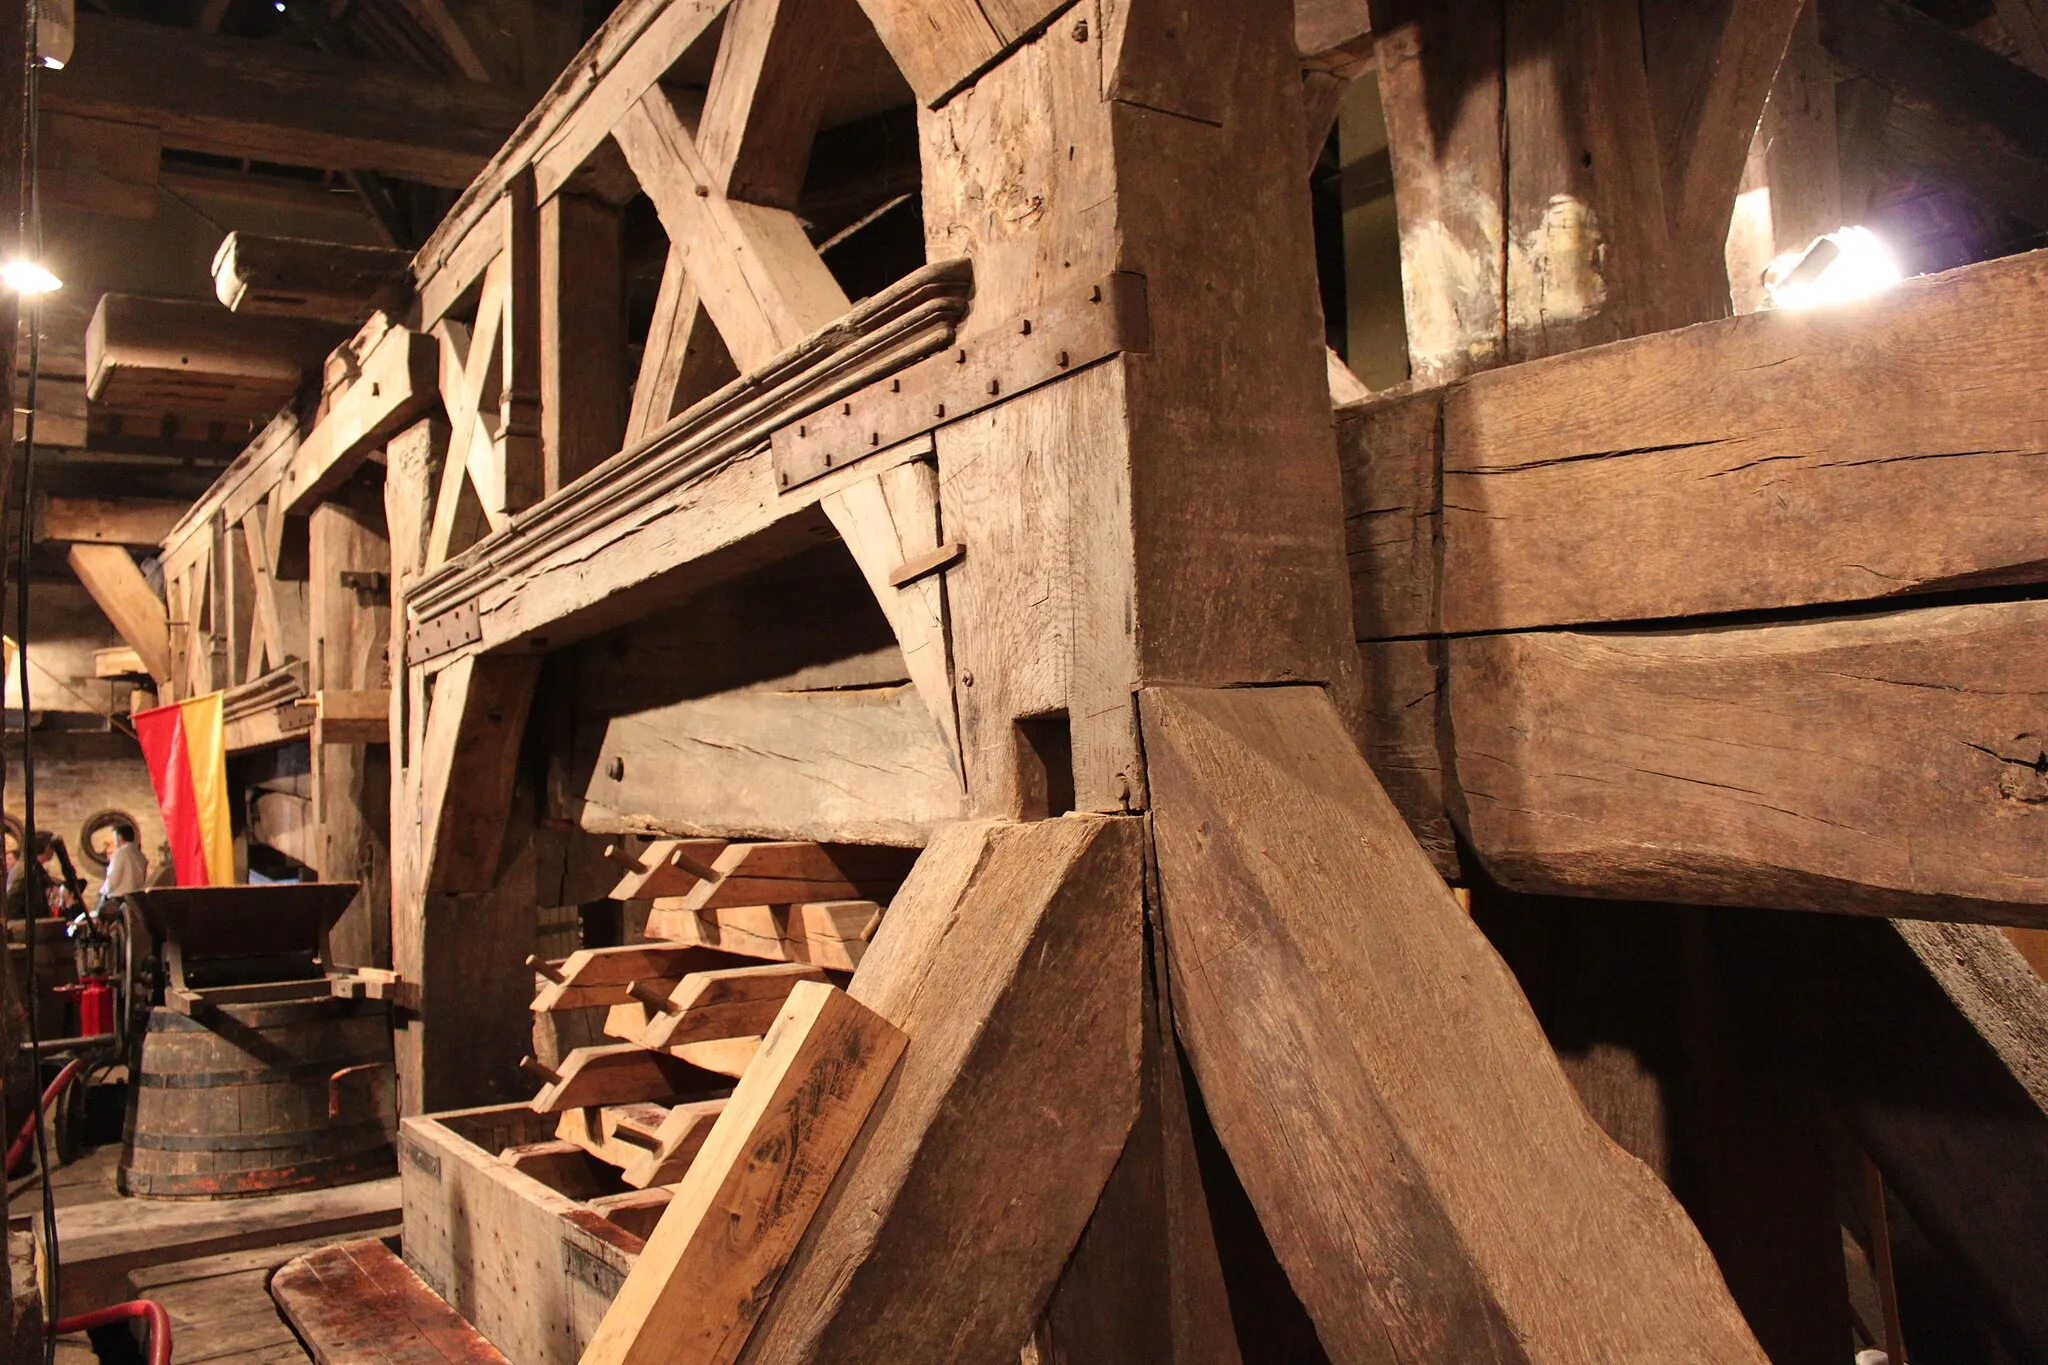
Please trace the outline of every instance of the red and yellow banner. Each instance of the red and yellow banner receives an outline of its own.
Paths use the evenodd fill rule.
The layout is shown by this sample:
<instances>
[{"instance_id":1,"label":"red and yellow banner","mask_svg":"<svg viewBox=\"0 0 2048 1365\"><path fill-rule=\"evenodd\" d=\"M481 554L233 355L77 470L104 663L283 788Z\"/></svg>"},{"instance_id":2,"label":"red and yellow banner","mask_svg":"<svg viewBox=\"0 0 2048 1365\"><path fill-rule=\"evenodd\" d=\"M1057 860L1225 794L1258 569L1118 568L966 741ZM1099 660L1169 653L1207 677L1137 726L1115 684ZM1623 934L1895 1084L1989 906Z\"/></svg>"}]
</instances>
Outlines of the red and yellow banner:
<instances>
[{"instance_id":1,"label":"red and yellow banner","mask_svg":"<svg viewBox=\"0 0 2048 1365\"><path fill-rule=\"evenodd\" d=\"M215 693L133 714L132 718L157 797L170 847L178 886L225 885L234 880L234 861L225 760L223 693Z\"/></svg>"}]
</instances>

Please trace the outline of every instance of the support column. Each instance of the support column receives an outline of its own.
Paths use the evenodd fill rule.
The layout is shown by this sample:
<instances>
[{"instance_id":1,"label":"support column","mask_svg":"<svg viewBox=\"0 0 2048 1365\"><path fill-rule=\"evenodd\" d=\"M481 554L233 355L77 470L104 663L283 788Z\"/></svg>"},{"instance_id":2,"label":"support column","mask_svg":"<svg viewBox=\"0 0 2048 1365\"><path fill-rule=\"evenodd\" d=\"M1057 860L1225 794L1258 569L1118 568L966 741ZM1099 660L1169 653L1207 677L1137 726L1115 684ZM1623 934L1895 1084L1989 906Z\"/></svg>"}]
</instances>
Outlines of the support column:
<instances>
[{"instance_id":1,"label":"support column","mask_svg":"<svg viewBox=\"0 0 2048 1365\"><path fill-rule=\"evenodd\" d=\"M309 691L386 692L393 682L389 656L391 545L386 533L382 488L361 476L314 509L309 518ZM363 889L336 925L331 936L332 956L337 964L389 966L391 949L388 745L320 743L316 732L311 755L317 874L323 881L360 881Z\"/></svg>"},{"instance_id":2,"label":"support column","mask_svg":"<svg viewBox=\"0 0 2048 1365\"><path fill-rule=\"evenodd\" d=\"M558 194L539 207L540 436L545 494L552 494L620 451L626 427L625 319L619 209L589 196Z\"/></svg>"}]
</instances>

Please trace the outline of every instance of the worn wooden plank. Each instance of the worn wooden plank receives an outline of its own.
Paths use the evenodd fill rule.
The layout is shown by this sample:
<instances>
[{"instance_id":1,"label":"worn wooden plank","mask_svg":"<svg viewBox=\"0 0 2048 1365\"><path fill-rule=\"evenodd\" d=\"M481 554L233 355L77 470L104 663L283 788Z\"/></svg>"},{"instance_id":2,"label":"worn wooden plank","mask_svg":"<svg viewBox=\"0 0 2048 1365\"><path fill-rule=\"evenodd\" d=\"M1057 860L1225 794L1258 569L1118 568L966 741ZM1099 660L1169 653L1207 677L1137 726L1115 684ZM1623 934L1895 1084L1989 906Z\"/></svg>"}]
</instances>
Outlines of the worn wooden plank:
<instances>
[{"instance_id":1,"label":"worn wooden plank","mask_svg":"<svg viewBox=\"0 0 2048 1365\"><path fill-rule=\"evenodd\" d=\"M440 348L433 337L395 326L388 329L362 363L362 371L306 433L284 471L287 510L304 515L316 501L330 494L351 476L373 449L420 417L439 395Z\"/></svg>"},{"instance_id":2,"label":"worn wooden plank","mask_svg":"<svg viewBox=\"0 0 2048 1365\"><path fill-rule=\"evenodd\" d=\"M1210 1114L1281 1261L1333 1356L1391 1360L1712 1359L1763 1361L1699 1237L1664 1187L1602 1135L1577 1101L1514 980L1415 846L1319 689L1151 689L1141 695L1176 1023Z\"/></svg>"},{"instance_id":3,"label":"worn wooden plank","mask_svg":"<svg viewBox=\"0 0 2048 1365\"><path fill-rule=\"evenodd\" d=\"M656 1105L631 1105L592 1109L574 1109L562 1113L557 1134L620 1169L620 1178L638 1190L680 1182L708 1139L717 1118L729 1101L722 1098L674 1105L666 1109ZM635 1235L651 1235L651 1224ZM618 1222L618 1214L607 1209L607 1216Z\"/></svg>"},{"instance_id":4,"label":"worn wooden plank","mask_svg":"<svg viewBox=\"0 0 2048 1365\"><path fill-rule=\"evenodd\" d=\"M637 981L675 983L691 973L747 965L735 957L697 947L657 943L644 943L605 948L580 949L558 964L547 964L543 971L549 983L535 996L532 1007L535 1012L584 1008L625 1003L635 998L627 988Z\"/></svg>"},{"instance_id":5,"label":"worn wooden plank","mask_svg":"<svg viewBox=\"0 0 2048 1365\"><path fill-rule=\"evenodd\" d=\"M856 1150L784 1273L742 1359L781 1362L929 1357L976 1365L1013 1361L1092 1210L1138 1108L1142 959L1140 822L1118 817L1073 817L1024 825L971 823L942 830L892 904L888 923L850 991L912 1039ZM1002 1118L1027 1106L1041 1120L1022 1126Z\"/></svg>"},{"instance_id":6,"label":"worn wooden plank","mask_svg":"<svg viewBox=\"0 0 2048 1365\"><path fill-rule=\"evenodd\" d=\"M317 1365L382 1365L397 1361L446 1363L450 1365L501 1365L507 1358L448 1305L379 1240L338 1244L301 1256L280 1268L270 1283L270 1294L309 1348Z\"/></svg>"},{"instance_id":7,"label":"worn wooden plank","mask_svg":"<svg viewBox=\"0 0 2048 1365\"><path fill-rule=\"evenodd\" d=\"M2043 686L2033 663L2048 640L2048 606L2024 601L1699 632L1501 635L1450 641L1448 700L1467 837L1493 876L1518 889L2027 924L2048 923L2048 888L2038 716Z\"/></svg>"},{"instance_id":8,"label":"worn wooden plank","mask_svg":"<svg viewBox=\"0 0 2048 1365\"><path fill-rule=\"evenodd\" d=\"M583 1358L584 1365L685 1360L701 1365L719 1365L737 1358L766 1302L762 1287L773 1284L832 1183L905 1047L905 1034L880 1015L833 986L812 982L797 986L683 1180Z\"/></svg>"},{"instance_id":9,"label":"worn wooden plank","mask_svg":"<svg viewBox=\"0 0 2048 1365\"><path fill-rule=\"evenodd\" d=\"M811 965L837 971L856 970L881 919L881 908L871 900L852 900L778 906L748 906L714 910L691 911L657 902L648 916L648 935L686 945L700 945L743 957Z\"/></svg>"},{"instance_id":10,"label":"worn wooden plank","mask_svg":"<svg viewBox=\"0 0 2048 1365\"><path fill-rule=\"evenodd\" d=\"M910 869L916 855L899 849L853 845L831 845L805 841L734 843L721 852L711 868L714 874L689 891L678 908L695 912L744 906L777 905L867 897L886 899Z\"/></svg>"},{"instance_id":11,"label":"worn wooden plank","mask_svg":"<svg viewBox=\"0 0 2048 1365\"><path fill-rule=\"evenodd\" d=\"M129 646L141 656L148 671L157 678L171 678L166 609L163 601L152 591L126 548L115 544L72 543L67 552L67 560L74 573Z\"/></svg>"},{"instance_id":12,"label":"worn wooden plank","mask_svg":"<svg viewBox=\"0 0 2048 1365\"><path fill-rule=\"evenodd\" d=\"M898 685L850 690L726 691L589 722L579 728L575 816L585 829L607 832L656 828L683 833L863 841L904 846L922 844L935 824L962 814L961 785L930 709L916 688Z\"/></svg>"}]
</instances>

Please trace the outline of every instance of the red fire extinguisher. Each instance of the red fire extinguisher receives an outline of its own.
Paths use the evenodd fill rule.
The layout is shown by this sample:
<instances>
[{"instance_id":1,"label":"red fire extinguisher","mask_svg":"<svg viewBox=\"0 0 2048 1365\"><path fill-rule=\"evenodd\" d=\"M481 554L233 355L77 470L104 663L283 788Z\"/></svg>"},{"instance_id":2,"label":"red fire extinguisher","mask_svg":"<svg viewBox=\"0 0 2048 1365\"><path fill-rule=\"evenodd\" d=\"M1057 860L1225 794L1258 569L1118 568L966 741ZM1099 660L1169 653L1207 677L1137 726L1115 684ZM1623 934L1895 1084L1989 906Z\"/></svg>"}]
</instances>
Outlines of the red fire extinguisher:
<instances>
[{"instance_id":1,"label":"red fire extinguisher","mask_svg":"<svg viewBox=\"0 0 2048 1365\"><path fill-rule=\"evenodd\" d=\"M79 1035L85 1038L114 1033L114 990L107 978L96 976L89 976L76 984L56 987L59 994L76 994L79 1014Z\"/></svg>"}]
</instances>

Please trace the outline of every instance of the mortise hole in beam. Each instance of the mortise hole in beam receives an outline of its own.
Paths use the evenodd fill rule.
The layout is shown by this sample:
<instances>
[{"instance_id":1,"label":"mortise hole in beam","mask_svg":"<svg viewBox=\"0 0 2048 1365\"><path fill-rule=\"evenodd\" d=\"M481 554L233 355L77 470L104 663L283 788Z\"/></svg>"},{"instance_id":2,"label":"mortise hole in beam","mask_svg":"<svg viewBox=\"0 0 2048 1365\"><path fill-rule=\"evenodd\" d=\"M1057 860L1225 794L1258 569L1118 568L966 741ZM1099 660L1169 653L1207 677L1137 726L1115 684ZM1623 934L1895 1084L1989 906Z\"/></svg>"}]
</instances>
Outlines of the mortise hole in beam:
<instances>
[{"instance_id":1,"label":"mortise hole in beam","mask_svg":"<svg viewBox=\"0 0 2048 1365\"><path fill-rule=\"evenodd\" d=\"M1070 720L1065 710L1016 720L1017 740L1016 749L1022 819L1031 820L1053 818L1070 812L1076 807Z\"/></svg>"}]
</instances>

